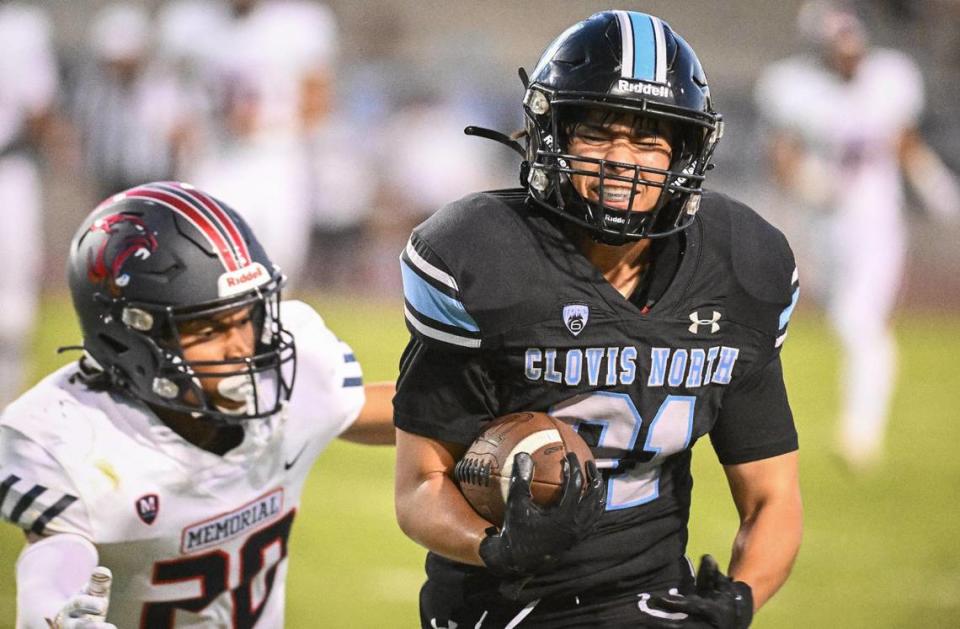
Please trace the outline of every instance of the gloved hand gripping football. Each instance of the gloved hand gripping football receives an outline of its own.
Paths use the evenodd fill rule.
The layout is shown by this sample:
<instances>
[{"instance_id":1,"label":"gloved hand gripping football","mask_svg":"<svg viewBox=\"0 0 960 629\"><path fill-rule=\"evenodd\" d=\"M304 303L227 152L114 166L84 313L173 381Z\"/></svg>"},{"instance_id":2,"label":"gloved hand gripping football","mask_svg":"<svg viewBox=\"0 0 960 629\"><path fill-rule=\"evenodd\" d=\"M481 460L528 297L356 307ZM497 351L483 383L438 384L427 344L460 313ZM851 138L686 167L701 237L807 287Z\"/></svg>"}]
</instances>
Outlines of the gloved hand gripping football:
<instances>
[{"instance_id":1,"label":"gloved hand gripping football","mask_svg":"<svg viewBox=\"0 0 960 629\"><path fill-rule=\"evenodd\" d=\"M515 456L506 506L503 526L498 530L492 526L480 546L479 553L487 568L496 575L507 578L530 575L548 570L556 562L559 555L574 545L591 532L604 511L606 486L593 460L586 463L586 489L576 454L568 454L562 465L563 487L560 502L545 508L533 503L530 486L534 464L529 454L521 452Z\"/></svg>"}]
</instances>

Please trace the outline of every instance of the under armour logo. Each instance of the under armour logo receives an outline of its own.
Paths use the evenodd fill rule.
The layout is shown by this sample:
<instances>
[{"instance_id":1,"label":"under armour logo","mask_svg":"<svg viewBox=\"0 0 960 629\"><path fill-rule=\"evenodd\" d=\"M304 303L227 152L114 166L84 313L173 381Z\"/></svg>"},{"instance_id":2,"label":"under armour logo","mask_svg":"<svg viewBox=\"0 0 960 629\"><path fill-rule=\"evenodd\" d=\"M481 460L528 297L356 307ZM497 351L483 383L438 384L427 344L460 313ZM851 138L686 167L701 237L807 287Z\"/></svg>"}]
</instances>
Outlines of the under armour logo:
<instances>
[{"instance_id":1,"label":"under armour logo","mask_svg":"<svg viewBox=\"0 0 960 629\"><path fill-rule=\"evenodd\" d=\"M692 323L688 328L691 333L697 334L700 326L710 326L710 332L715 333L719 331L719 326L718 322L721 317L721 313L713 310L711 319L701 319L698 311L695 311L689 314L689 318Z\"/></svg>"},{"instance_id":2,"label":"under armour logo","mask_svg":"<svg viewBox=\"0 0 960 629\"><path fill-rule=\"evenodd\" d=\"M647 593L642 593L637 595L640 600L637 603L638 608L641 612L656 618L671 620L684 620L689 616L685 613L681 612L670 612L652 607L648 604L652 596ZM667 593L672 596L679 596L679 591L675 588L671 588Z\"/></svg>"}]
</instances>

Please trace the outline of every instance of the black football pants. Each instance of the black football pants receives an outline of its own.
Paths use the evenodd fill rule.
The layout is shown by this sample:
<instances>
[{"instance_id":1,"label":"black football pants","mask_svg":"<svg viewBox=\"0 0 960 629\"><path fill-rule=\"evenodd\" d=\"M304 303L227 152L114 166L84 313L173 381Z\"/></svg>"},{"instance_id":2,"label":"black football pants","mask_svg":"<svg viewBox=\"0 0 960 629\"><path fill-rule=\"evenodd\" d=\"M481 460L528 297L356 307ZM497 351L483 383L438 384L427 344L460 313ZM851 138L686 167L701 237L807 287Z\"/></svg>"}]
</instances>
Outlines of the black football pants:
<instances>
[{"instance_id":1,"label":"black football pants","mask_svg":"<svg viewBox=\"0 0 960 629\"><path fill-rule=\"evenodd\" d=\"M639 592L609 596L594 592L577 596L569 595L547 598L527 604L511 601L491 592L472 595L461 590L450 591L428 580L420 592L421 628L426 629L543 629L595 628L599 629L636 628L660 629L677 626L679 621L685 629L709 629L709 625L658 610L648 602L650 597L668 592L660 591L645 593Z\"/></svg>"}]
</instances>

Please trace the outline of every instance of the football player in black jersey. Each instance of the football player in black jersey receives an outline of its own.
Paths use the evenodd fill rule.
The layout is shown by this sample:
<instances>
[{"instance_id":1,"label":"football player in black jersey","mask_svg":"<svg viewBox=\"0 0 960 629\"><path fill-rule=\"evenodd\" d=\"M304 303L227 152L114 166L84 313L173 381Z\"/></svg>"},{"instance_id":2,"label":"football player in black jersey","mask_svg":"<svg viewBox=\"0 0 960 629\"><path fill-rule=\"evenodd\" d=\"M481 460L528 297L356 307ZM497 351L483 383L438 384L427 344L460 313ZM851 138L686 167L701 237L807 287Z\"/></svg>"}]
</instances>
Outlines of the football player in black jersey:
<instances>
[{"instance_id":1,"label":"football player in black jersey","mask_svg":"<svg viewBox=\"0 0 960 629\"><path fill-rule=\"evenodd\" d=\"M521 189L474 194L444 207L415 229L402 255L406 318L412 337L402 359L394 412L398 435L396 501L399 524L409 536L430 550L420 602L422 627L747 627L758 608L785 582L801 542L802 514L797 467L797 437L783 382L780 351L799 292L793 256L784 237L744 204L701 188L722 129L721 117L713 110L705 76L693 49L659 18L635 12L611 11L596 14L565 31L549 46L525 83L525 146L492 131L474 131L522 150ZM515 462L504 526L495 529L469 507L451 476L455 463L489 420L516 411L544 411L570 422L592 448L597 463L584 475L568 464L564 490L583 495L556 508L539 508L529 501L530 459L520 454ZM695 577L685 554L692 483L690 468L692 444L707 434L726 473L741 522L727 576L706 556Z\"/></svg>"}]
</instances>

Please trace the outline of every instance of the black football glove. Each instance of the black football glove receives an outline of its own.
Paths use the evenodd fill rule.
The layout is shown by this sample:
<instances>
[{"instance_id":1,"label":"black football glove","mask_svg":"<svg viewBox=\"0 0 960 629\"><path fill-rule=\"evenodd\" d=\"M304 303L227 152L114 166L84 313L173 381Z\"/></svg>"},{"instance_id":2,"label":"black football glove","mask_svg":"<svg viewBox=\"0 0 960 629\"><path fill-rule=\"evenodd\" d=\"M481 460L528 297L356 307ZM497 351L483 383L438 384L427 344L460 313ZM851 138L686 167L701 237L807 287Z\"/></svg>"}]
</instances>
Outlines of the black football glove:
<instances>
[{"instance_id":1,"label":"black football glove","mask_svg":"<svg viewBox=\"0 0 960 629\"><path fill-rule=\"evenodd\" d=\"M586 492L583 491L584 480L576 455L570 452L562 464L563 488L560 500L555 506L541 507L533 502L530 487L534 465L529 453L518 453L515 457L505 509L504 523L499 531L494 527L487 529L487 536L480 544L479 553L487 568L501 578L517 578L548 570L562 552L573 546L593 529L605 509L605 484L593 461L586 463Z\"/></svg>"},{"instance_id":2,"label":"black football glove","mask_svg":"<svg viewBox=\"0 0 960 629\"><path fill-rule=\"evenodd\" d=\"M672 595L654 597L650 600L655 606L666 611L687 613L689 619L704 622L718 629L744 629L750 626L753 614L753 601L751 587L744 582L734 581L721 572L715 559L709 555L703 555L696 578L695 593L686 596Z\"/></svg>"}]
</instances>

